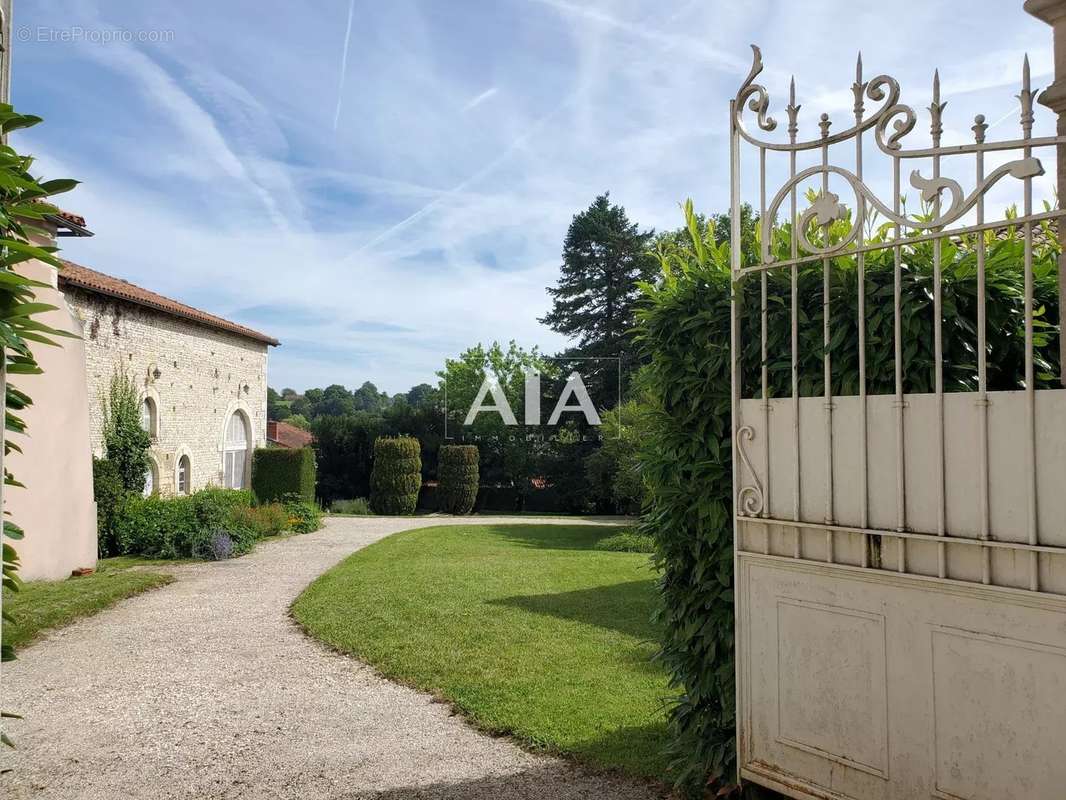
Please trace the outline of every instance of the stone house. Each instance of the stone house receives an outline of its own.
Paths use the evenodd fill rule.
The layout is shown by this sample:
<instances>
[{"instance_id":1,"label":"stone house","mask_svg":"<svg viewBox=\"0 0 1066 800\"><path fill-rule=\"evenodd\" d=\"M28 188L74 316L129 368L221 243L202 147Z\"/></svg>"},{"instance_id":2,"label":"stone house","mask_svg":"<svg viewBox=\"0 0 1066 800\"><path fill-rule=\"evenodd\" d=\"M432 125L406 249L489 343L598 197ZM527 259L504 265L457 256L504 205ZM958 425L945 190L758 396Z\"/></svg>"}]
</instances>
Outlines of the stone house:
<instances>
[{"instance_id":1,"label":"stone house","mask_svg":"<svg viewBox=\"0 0 1066 800\"><path fill-rule=\"evenodd\" d=\"M103 455L103 396L116 369L124 369L134 378L142 396L142 422L152 435L149 490L166 494L192 492L210 484L248 487L252 449L266 444L267 350L278 343L274 338L167 298L128 282L67 261L61 270L33 259L18 266L18 272L39 282L35 297L54 308L41 315L41 322L73 335L58 341L59 347L35 347L42 374L13 376L12 383L33 397L33 404L21 412L28 433L8 432L21 451L11 451L4 464L25 487L10 487L4 496L4 511L28 532L18 549L25 580L65 578L75 569L95 566L97 553L96 507L93 497L91 455ZM51 246L57 236L92 236L81 217L63 212L48 218L34 243Z\"/></svg>"},{"instance_id":2,"label":"stone house","mask_svg":"<svg viewBox=\"0 0 1066 800\"><path fill-rule=\"evenodd\" d=\"M191 493L210 484L243 489L249 485L252 449L267 445L267 349L278 344L276 339L246 327L167 298L142 287L65 260L57 283L82 326L86 357L91 447L94 455L103 455L103 400L115 371L126 370L142 393L142 423L152 436L151 468L146 481L146 492Z\"/></svg>"}]
</instances>

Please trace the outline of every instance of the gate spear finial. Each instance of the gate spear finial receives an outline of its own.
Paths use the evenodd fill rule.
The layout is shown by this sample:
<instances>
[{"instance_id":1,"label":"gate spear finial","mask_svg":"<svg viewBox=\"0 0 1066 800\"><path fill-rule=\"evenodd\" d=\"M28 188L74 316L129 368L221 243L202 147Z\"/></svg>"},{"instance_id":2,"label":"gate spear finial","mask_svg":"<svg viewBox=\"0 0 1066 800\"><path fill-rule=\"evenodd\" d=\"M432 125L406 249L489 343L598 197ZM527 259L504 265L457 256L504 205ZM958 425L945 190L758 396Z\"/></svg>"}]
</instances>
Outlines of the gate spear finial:
<instances>
[{"instance_id":1,"label":"gate spear finial","mask_svg":"<svg viewBox=\"0 0 1066 800\"><path fill-rule=\"evenodd\" d=\"M931 126L930 130L934 147L939 147L943 130L942 119L942 113L947 103L941 101L940 80L939 71L937 68L934 73L932 104L928 107L931 115Z\"/></svg>"},{"instance_id":2,"label":"gate spear finial","mask_svg":"<svg viewBox=\"0 0 1066 800\"><path fill-rule=\"evenodd\" d=\"M863 67L861 50L859 51L856 66L856 75L855 82L852 87L854 98L854 111L857 123L861 123L864 110L863 95L867 85L863 80Z\"/></svg>"},{"instance_id":3,"label":"gate spear finial","mask_svg":"<svg viewBox=\"0 0 1066 800\"><path fill-rule=\"evenodd\" d=\"M798 114L800 107L796 103L795 79L793 75L790 82L789 97L789 102L786 108L786 113L789 121L788 132L791 143L795 143L798 132Z\"/></svg>"},{"instance_id":4,"label":"gate spear finial","mask_svg":"<svg viewBox=\"0 0 1066 800\"><path fill-rule=\"evenodd\" d=\"M1032 91L1029 59L1027 53L1023 61L1022 84L1021 92L1017 96L1021 104L1021 115L1020 120L1024 138L1030 138L1034 121L1034 107L1033 103L1036 92Z\"/></svg>"}]
</instances>

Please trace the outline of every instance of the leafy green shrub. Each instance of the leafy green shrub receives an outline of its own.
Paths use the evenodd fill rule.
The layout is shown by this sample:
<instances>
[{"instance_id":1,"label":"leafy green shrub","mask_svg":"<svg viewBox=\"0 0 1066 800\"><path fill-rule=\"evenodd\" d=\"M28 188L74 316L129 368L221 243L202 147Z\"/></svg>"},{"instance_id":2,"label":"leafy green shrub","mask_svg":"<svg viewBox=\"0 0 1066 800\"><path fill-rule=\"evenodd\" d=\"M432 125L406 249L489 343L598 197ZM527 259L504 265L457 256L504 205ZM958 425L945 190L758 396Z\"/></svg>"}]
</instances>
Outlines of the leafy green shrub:
<instances>
[{"instance_id":1,"label":"leafy green shrub","mask_svg":"<svg viewBox=\"0 0 1066 800\"><path fill-rule=\"evenodd\" d=\"M420 446L418 440L412 437L380 437L374 443L374 462L371 478L371 488L370 503L374 513L384 515L409 515L415 512L421 481L421 469Z\"/></svg>"},{"instance_id":2,"label":"leafy green shrub","mask_svg":"<svg viewBox=\"0 0 1066 800\"><path fill-rule=\"evenodd\" d=\"M118 467L109 459L99 459L94 457L92 461L94 499L97 506L98 540L98 555L103 558L119 553L113 530L113 520L126 493Z\"/></svg>"},{"instance_id":3,"label":"leafy green shrub","mask_svg":"<svg viewBox=\"0 0 1066 800\"><path fill-rule=\"evenodd\" d=\"M250 532L257 538L275 535L289 528L289 515L284 505L277 503L272 503L253 507L241 505L233 507L229 512L227 530L238 530Z\"/></svg>"},{"instance_id":4,"label":"leafy green shrub","mask_svg":"<svg viewBox=\"0 0 1066 800\"><path fill-rule=\"evenodd\" d=\"M701 230L687 204L688 242L679 237L659 248L663 280L644 287L645 300L639 314L639 336L648 364L641 382L648 387L652 406L639 452L640 469L651 498L639 530L655 537L663 605L660 614L664 635L660 656L679 692L669 712L675 773L681 786L699 793L710 784L730 784L736 771L735 720L730 342L731 280L728 242L715 240L713 227ZM1019 389L1024 377L1023 245L1015 229L1002 238L987 236L988 389ZM972 237L942 244L944 384L947 391L975 390L976 260ZM904 384L907 392L932 392L934 377L931 244L904 245L901 275ZM885 309L893 294L893 256L891 250L866 255L867 388L870 393L894 392L893 314ZM853 258L831 259L832 391L837 395L856 394L858 386L857 269ZM823 269L819 261L798 266L800 395L821 395L823 390ZM1034 255L1037 386L1050 388L1059 372L1058 342L1047 334L1059 321L1054 234L1046 231L1046 243ZM772 397L790 396L790 269L768 273L768 316L769 390ZM757 396L761 373L760 313L742 314L741 374L744 397ZM759 309L760 280L740 283L745 309ZM773 248L779 258L789 257L790 233L787 226L774 232ZM838 241L851 223L834 221L829 234Z\"/></svg>"},{"instance_id":5,"label":"leafy green shrub","mask_svg":"<svg viewBox=\"0 0 1066 800\"><path fill-rule=\"evenodd\" d=\"M469 514L473 509L478 495L479 472L478 468L479 456L478 448L473 445L442 445L438 452L438 486L437 497L439 510L451 514Z\"/></svg>"},{"instance_id":6,"label":"leafy green shrub","mask_svg":"<svg viewBox=\"0 0 1066 800\"><path fill-rule=\"evenodd\" d=\"M646 534L633 530L626 530L598 541L596 545L597 549L615 552L648 553L655 553L655 542L654 538Z\"/></svg>"},{"instance_id":7,"label":"leafy green shrub","mask_svg":"<svg viewBox=\"0 0 1066 800\"><path fill-rule=\"evenodd\" d=\"M233 545L233 553L239 555L249 551L262 533L250 525L234 525L234 516L251 507L251 494L247 491L207 488L189 496L161 497L157 495L145 497L127 491L116 510L112 523L117 552L129 555L140 555L151 558L176 558L201 557L211 535L225 530Z\"/></svg>"},{"instance_id":8,"label":"leafy green shrub","mask_svg":"<svg viewBox=\"0 0 1066 800\"><path fill-rule=\"evenodd\" d=\"M309 533L321 529L323 513L321 509L316 503L294 498L285 501L284 507L288 516L288 528L297 533Z\"/></svg>"},{"instance_id":9,"label":"leafy green shrub","mask_svg":"<svg viewBox=\"0 0 1066 800\"><path fill-rule=\"evenodd\" d=\"M207 487L190 496L193 504L198 525L203 529L225 529L231 513L234 508L243 506L247 507L253 505L253 496L249 490L239 490L216 487Z\"/></svg>"},{"instance_id":10,"label":"leafy green shrub","mask_svg":"<svg viewBox=\"0 0 1066 800\"><path fill-rule=\"evenodd\" d=\"M332 503L330 507L330 512L336 514L360 515L364 516L372 514L368 501L364 498L355 498L346 500L337 500Z\"/></svg>"},{"instance_id":11,"label":"leafy green shrub","mask_svg":"<svg viewBox=\"0 0 1066 800\"><path fill-rule=\"evenodd\" d=\"M148 450L151 443L151 436L141 425L141 400L134 381L124 369L118 369L112 375L107 396L103 400L104 419L103 436L106 458L116 466L124 486L129 491L139 493L144 490L146 476L150 464Z\"/></svg>"},{"instance_id":12,"label":"leafy green shrub","mask_svg":"<svg viewBox=\"0 0 1066 800\"><path fill-rule=\"evenodd\" d=\"M152 558L166 558L170 559L190 556L194 538L200 529L192 497L163 498L157 495L144 497L129 492L114 518L113 526L115 539L121 554L134 554Z\"/></svg>"},{"instance_id":13,"label":"leafy green shrub","mask_svg":"<svg viewBox=\"0 0 1066 800\"><path fill-rule=\"evenodd\" d=\"M314 451L310 448L293 449L281 448L258 448L253 452L252 465L251 488L258 503L275 503L287 495L296 495L305 500L314 501L316 474Z\"/></svg>"}]
</instances>

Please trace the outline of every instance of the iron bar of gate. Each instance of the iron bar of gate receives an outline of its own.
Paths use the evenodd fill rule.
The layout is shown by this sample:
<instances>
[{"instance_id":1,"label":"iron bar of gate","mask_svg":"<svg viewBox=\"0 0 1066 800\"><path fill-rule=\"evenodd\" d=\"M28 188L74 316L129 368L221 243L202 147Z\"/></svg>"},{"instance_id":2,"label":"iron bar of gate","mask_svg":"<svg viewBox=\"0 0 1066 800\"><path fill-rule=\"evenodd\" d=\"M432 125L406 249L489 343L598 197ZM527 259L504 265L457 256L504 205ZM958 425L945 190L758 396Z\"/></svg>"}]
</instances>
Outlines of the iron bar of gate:
<instances>
[{"instance_id":1,"label":"iron bar of gate","mask_svg":"<svg viewBox=\"0 0 1066 800\"><path fill-rule=\"evenodd\" d=\"M1027 529L1029 545L1038 544L1036 465L1035 399L1033 338L1033 306L1032 221L1024 224L1025 364L1026 422L1027 429L1026 442L1028 453ZM1019 95L1023 138L1027 143L1023 150L1024 158L1030 158L1033 152L1027 141L1031 138L1033 121L1032 98L1029 61L1026 54L1023 65L1022 89ZM1037 591L1039 587L1039 557L1034 551L1030 557L1030 590ZM1024 215L1032 215L1032 178L1027 176L1024 180Z\"/></svg>"},{"instance_id":2,"label":"iron bar of gate","mask_svg":"<svg viewBox=\"0 0 1066 800\"><path fill-rule=\"evenodd\" d=\"M770 407L768 387L768 273L764 271L761 275L761 351L761 393L763 412L763 434L762 438L765 468L764 488L762 517L770 517L770 497L771 481L770 458ZM760 198L760 220L766 213L766 148L759 148ZM770 554L770 527L765 525L764 554Z\"/></svg>"},{"instance_id":3,"label":"iron bar of gate","mask_svg":"<svg viewBox=\"0 0 1066 800\"><path fill-rule=\"evenodd\" d=\"M785 519L753 517L737 514L734 520L769 525L785 525L809 530L822 531L831 536L842 535L869 534L901 540L909 540L954 546L958 545L983 549L992 549L1036 554L1043 553L1063 555L1066 548L1060 545L1036 544L997 539L983 540L974 537L946 535L908 531L902 531L837 524L832 525L815 521L802 521L796 522ZM799 560L815 563L824 563L810 558L803 558ZM975 583L972 581L957 581L964 583ZM833 566L849 566L845 564L836 564ZM920 573L907 573L911 575L920 575ZM923 577L939 577L927 575Z\"/></svg>"},{"instance_id":4,"label":"iron bar of gate","mask_svg":"<svg viewBox=\"0 0 1066 800\"><path fill-rule=\"evenodd\" d=\"M865 255L860 253L856 255L857 279L858 369L860 416L860 441L859 448L862 461L860 496L860 518L862 528L868 527L868 451L865 323ZM853 85L855 122L858 132L855 138L856 148L856 175L859 181L863 181L863 138L862 121L864 109L863 96L866 86L863 77L862 57L860 52L857 59L855 84ZM870 538L864 533L862 539L861 565L866 568L869 564ZM856 212L858 225L865 225L864 199L860 197Z\"/></svg>"},{"instance_id":5,"label":"iron bar of gate","mask_svg":"<svg viewBox=\"0 0 1066 800\"><path fill-rule=\"evenodd\" d=\"M825 524L835 523L833 460L833 409L831 339L831 260L828 256L822 258L823 274L823 368L825 419L825 473L826 487L825 510ZM822 113L820 123L822 142L821 152L822 162L822 196L828 196L828 170L829 134L830 122L827 114ZM826 533L826 559L829 564L834 562L834 543L832 534ZM830 221L823 226L824 241L828 247L830 234Z\"/></svg>"},{"instance_id":6,"label":"iron bar of gate","mask_svg":"<svg viewBox=\"0 0 1066 800\"><path fill-rule=\"evenodd\" d=\"M799 385L798 324L798 265L795 261L798 255L797 220L797 189L793 183L790 192L790 254L794 263L790 266L791 292L791 378L794 456L794 498L793 519L798 522L801 518L801 457ZM790 81L789 103L786 110L789 120L788 132L790 143L795 144L798 132L798 114L800 107L796 104L795 81L794 76ZM802 550L802 531L798 526L795 530L794 558L800 558ZM789 179L791 184L796 174L796 151L792 149L789 153Z\"/></svg>"},{"instance_id":7,"label":"iron bar of gate","mask_svg":"<svg viewBox=\"0 0 1066 800\"><path fill-rule=\"evenodd\" d=\"M737 283L739 276L741 245L740 240L740 188L740 153L735 101L730 101L730 170L731 178L730 223L731 266L730 285L730 358L731 388L731 436L732 496L734 504L739 502L738 488L741 484L738 469L738 411L741 399L739 365L739 300ZM739 509L734 505L733 542L733 571L734 581L740 575L739 560L741 550L739 537L740 525L735 516ZM734 686L744 687L741 679L741 658L734 660ZM740 619L741 592L734 590L734 619ZM740 758L737 767L739 780Z\"/></svg>"},{"instance_id":8,"label":"iron bar of gate","mask_svg":"<svg viewBox=\"0 0 1066 800\"><path fill-rule=\"evenodd\" d=\"M980 522L979 537L984 540L990 539L989 472L988 401L987 386L987 332L986 309L986 258L985 231L976 234L977 294L978 405L979 477L979 508ZM985 546L982 550L982 583L991 584L991 550ZM973 129L977 145L983 143L988 126L983 115L977 114ZM984 150L978 150L975 154L976 185L980 185L984 178ZM984 224L984 194L979 197L976 209L977 224Z\"/></svg>"},{"instance_id":9,"label":"iron bar of gate","mask_svg":"<svg viewBox=\"0 0 1066 800\"><path fill-rule=\"evenodd\" d=\"M946 533L946 496L945 473L946 462L944 420L943 344L942 271L942 237L933 239L934 329L934 388L936 399L936 435L937 457L936 461L937 515L937 534L943 537ZM945 103L941 103L939 70L934 71L932 102L930 106L931 122L930 129L934 153L933 160L933 181L941 178L941 163L940 148L942 129L941 116ZM940 543L937 549L938 575L942 578L947 577L946 556L946 546ZM941 193L937 192L933 202L934 216L939 219L941 213Z\"/></svg>"},{"instance_id":10,"label":"iron bar of gate","mask_svg":"<svg viewBox=\"0 0 1066 800\"><path fill-rule=\"evenodd\" d=\"M902 275L901 226L897 220L894 226L893 248L894 262L893 284L894 344L894 360L896 451L896 486L897 516L896 531L905 531L906 521L905 472L904 389L902 355ZM893 156L893 210L898 218L900 211L900 160L898 156ZM906 541L902 538L897 538L897 571L903 573L906 569Z\"/></svg>"}]
</instances>

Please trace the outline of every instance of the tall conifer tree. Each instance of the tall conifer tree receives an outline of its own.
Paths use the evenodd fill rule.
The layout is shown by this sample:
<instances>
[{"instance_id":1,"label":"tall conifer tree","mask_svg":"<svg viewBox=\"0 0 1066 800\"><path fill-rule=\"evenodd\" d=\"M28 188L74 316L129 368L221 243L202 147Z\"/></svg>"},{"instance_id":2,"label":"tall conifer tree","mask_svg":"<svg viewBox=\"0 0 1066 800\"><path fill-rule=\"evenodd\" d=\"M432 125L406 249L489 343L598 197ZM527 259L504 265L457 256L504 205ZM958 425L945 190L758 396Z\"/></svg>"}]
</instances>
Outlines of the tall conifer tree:
<instances>
[{"instance_id":1,"label":"tall conifer tree","mask_svg":"<svg viewBox=\"0 0 1066 800\"><path fill-rule=\"evenodd\" d=\"M613 358L621 358L621 383L624 390L638 361L632 335L638 281L652 279L657 269L655 260L649 253L653 232L640 230L638 225L630 221L623 206L611 204L608 192L595 199L588 209L575 215L564 240L563 262L557 286L546 289L553 300L552 310L539 321L577 342L563 354L566 371L577 370L583 377L597 405L612 406L617 399L618 367Z\"/></svg>"}]
</instances>

